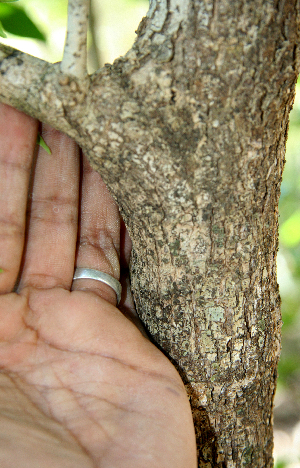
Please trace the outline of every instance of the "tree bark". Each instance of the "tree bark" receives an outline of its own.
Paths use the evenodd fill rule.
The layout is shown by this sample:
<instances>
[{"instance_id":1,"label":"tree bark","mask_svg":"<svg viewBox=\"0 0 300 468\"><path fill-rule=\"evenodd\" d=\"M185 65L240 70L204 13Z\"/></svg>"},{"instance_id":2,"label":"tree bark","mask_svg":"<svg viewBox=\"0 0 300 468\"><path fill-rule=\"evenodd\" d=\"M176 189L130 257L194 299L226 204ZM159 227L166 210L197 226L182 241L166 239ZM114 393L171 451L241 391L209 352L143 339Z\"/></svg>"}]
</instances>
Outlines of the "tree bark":
<instances>
[{"instance_id":1,"label":"tree bark","mask_svg":"<svg viewBox=\"0 0 300 468\"><path fill-rule=\"evenodd\" d=\"M58 65L51 65L5 47L0 47L0 99L66 132L79 143L103 178L117 201L133 242L131 266L131 282L138 313L152 337L179 369L191 401L194 417L201 468L273 467L272 411L280 346L280 302L276 278L277 210L284 159L289 114L293 101L295 84L299 70L300 0L153 0L146 18L140 24L134 46L126 55L89 77L82 73L74 76Z\"/></svg>"}]
</instances>

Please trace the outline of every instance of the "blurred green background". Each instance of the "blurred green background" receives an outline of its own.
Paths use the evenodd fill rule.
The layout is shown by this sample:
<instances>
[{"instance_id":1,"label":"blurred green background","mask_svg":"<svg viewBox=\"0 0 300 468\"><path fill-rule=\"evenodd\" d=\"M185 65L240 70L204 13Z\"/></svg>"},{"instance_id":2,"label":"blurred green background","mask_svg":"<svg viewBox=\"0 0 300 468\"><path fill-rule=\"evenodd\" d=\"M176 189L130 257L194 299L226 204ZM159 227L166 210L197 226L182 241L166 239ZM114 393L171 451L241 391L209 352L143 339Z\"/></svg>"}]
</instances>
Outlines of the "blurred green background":
<instances>
[{"instance_id":1,"label":"blurred green background","mask_svg":"<svg viewBox=\"0 0 300 468\"><path fill-rule=\"evenodd\" d=\"M300 468L300 336L300 81L298 81L294 106L290 116L290 122L286 153L286 161L281 188L281 194L279 206L279 250L277 258L277 268L278 280L282 302L282 316L283 320L282 335L282 350L279 365L279 375L275 403L275 428L279 431L275 435L275 468Z\"/></svg>"},{"instance_id":2,"label":"blurred green background","mask_svg":"<svg viewBox=\"0 0 300 468\"><path fill-rule=\"evenodd\" d=\"M300 468L300 297L300 82L299 80L294 107L291 114L286 156L286 162L282 184L280 203L280 248L278 254L278 279L282 301L283 326L282 331L282 352L279 367L279 375L275 413L275 456L277 468ZM0 42L7 44L51 62L60 61L62 57L67 21L67 0L22 0L12 3L0 3L0 18L6 38L0 38ZM142 17L146 14L148 7L148 0L92 0L90 25L88 67L91 73L105 63L110 62L130 49L135 37L135 32ZM282 443L287 450L281 448Z\"/></svg>"},{"instance_id":3,"label":"blurred green background","mask_svg":"<svg viewBox=\"0 0 300 468\"><path fill-rule=\"evenodd\" d=\"M50 62L60 61L62 57L65 38L67 18L67 0L21 0L10 3L1 3L6 0L0 0L0 18L4 31L7 35L6 39L0 38L1 42L29 53ZM110 63L119 56L125 54L132 45L135 38L135 32L141 19L146 13L148 9L148 0L91 0L91 6L89 44L89 55L88 66L90 74L105 63Z\"/></svg>"},{"instance_id":4,"label":"blurred green background","mask_svg":"<svg viewBox=\"0 0 300 468\"><path fill-rule=\"evenodd\" d=\"M300 405L300 84L298 80L294 107L290 115L289 137L287 142L286 161L281 189L279 209L280 216L279 220L280 224L279 234L280 246L277 259L278 279L282 301L283 329L283 348L279 368L279 385L284 387L288 386L294 394L298 404L298 412Z\"/></svg>"}]
</instances>

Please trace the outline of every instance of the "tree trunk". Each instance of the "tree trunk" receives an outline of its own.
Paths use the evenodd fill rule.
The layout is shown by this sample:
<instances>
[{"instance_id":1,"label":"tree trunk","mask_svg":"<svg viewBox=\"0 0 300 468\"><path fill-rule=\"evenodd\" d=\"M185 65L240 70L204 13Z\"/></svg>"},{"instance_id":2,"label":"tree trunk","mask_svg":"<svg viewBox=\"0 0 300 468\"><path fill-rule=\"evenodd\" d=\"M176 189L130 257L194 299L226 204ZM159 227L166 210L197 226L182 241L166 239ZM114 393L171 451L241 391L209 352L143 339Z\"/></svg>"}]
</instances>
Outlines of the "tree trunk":
<instances>
[{"instance_id":1,"label":"tree trunk","mask_svg":"<svg viewBox=\"0 0 300 468\"><path fill-rule=\"evenodd\" d=\"M277 213L288 123L299 66L299 32L300 0L153 0L146 18L141 21L133 48L123 57L89 77L85 74L72 72L67 66L51 65L4 47L0 49L0 99L64 131L77 140L116 198L133 242L131 269L132 288L138 312L153 339L176 365L186 385L193 410L201 468L273 467L272 410L280 345L280 302L276 277Z\"/></svg>"}]
</instances>

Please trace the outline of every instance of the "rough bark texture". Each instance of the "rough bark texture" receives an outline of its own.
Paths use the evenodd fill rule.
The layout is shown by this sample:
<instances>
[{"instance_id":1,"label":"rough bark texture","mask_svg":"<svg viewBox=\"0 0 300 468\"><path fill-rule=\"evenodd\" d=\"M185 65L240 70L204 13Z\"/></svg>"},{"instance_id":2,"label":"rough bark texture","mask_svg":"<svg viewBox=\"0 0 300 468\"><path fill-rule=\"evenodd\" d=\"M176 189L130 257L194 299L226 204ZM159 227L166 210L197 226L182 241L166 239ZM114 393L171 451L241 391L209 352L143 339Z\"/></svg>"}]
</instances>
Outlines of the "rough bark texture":
<instances>
[{"instance_id":1,"label":"rough bark texture","mask_svg":"<svg viewBox=\"0 0 300 468\"><path fill-rule=\"evenodd\" d=\"M280 346L280 303L276 278L277 209L283 165L289 113L294 98L294 87L299 69L299 0L162 0L152 2L147 16L139 25L137 41L126 56L81 80L61 73L58 65L50 65L4 47L0 49L0 99L11 104L68 133L81 145L117 200L133 241L131 272L132 286L138 312L154 340L168 355L179 369L191 399L199 449L199 467L272 467L272 408Z\"/></svg>"}]
</instances>

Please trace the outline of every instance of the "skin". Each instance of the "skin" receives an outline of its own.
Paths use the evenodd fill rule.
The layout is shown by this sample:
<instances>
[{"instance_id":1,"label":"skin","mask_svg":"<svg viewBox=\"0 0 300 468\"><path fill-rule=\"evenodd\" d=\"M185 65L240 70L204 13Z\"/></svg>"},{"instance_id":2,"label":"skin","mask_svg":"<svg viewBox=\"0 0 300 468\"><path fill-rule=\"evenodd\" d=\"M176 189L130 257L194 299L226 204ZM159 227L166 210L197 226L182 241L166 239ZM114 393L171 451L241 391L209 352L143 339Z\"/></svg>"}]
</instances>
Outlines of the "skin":
<instances>
[{"instance_id":1,"label":"skin","mask_svg":"<svg viewBox=\"0 0 300 468\"><path fill-rule=\"evenodd\" d=\"M35 148L39 122L5 105L0 104L0 268L0 463L0 467L45 468L94 468L196 468L196 446L191 410L181 378L172 364L148 339L135 313L126 275L131 245L116 205L98 174L92 170L74 142L66 136L47 126L41 127L42 136L53 152L49 156L41 147ZM103 271L121 280L123 287L122 302L117 309L115 292L104 284L91 280L72 281L74 269L83 266Z\"/></svg>"}]
</instances>

